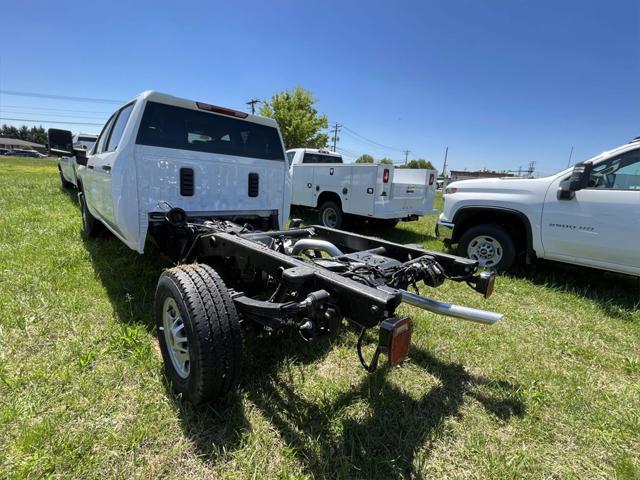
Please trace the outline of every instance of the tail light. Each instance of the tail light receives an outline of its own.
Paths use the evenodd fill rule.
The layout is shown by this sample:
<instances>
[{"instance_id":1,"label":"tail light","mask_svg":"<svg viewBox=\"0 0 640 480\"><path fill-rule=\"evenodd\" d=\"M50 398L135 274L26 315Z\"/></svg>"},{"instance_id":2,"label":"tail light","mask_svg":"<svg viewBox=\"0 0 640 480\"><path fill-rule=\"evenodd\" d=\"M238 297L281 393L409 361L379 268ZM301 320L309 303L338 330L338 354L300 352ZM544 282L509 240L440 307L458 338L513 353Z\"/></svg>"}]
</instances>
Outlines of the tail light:
<instances>
[{"instance_id":1,"label":"tail light","mask_svg":"<svg viewBox=\"0 0 640 480\"><path fill-rule=\"evenodd\" d=\"M383 183L385 183L385 184L389 182L389 179L390 173L389 169L384 169L383 174Z\"/></svg>"},{"instance_id":2,"label":"tail light","mask_svg":"<svg viewBox=\"0 0 640 480\"><path fill-rule=\"evenodd\" d=\"M435 176L432 172L429 177L429 186L432 186L434 182L435 178Z\"/></svg>"},{"instance_id":3,"label":"tail light","mask_svg":"<svg viewBox=\"0 0 640 480\"><path fill-rule=\"evenodd\" d=\"M403 362L407 356L411 342L412 328L412 320L409 318L391 318L384 321L380 324L379 345L379 350L383 352L387 353L390 365L395 366Z\"/></svg>"},{"instance_id":4,"label":"tail light","mask_svg":"<svg viewBox=\"0 0 640 480\"><path fill-rule=\"evenodd\" d=\"M238 111L231 109L214 105L209 104L200 102L196 102L196 105L199 109L212 112L244 119L248 117L248 113Z\"/></svg>"}]
</instances>

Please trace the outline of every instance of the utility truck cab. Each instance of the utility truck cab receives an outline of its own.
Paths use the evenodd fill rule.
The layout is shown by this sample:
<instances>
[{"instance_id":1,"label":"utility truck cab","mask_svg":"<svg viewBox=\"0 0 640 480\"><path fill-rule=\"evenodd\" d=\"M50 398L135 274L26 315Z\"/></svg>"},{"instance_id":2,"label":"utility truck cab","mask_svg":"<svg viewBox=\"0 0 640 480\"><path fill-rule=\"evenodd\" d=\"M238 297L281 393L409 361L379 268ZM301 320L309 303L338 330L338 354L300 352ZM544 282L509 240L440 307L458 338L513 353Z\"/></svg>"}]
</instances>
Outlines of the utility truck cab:
<instances>
[{"instance_id":1,"label":"utility truck cab","mask_svg":"<svg viewBox=\"0 0 640 480\"><path fill-rule=\"evenodd\" d=\"M436 228L437 234L449 244L458 244L458 253L478 261L481 265L499 270L507 270L519 254L530 260L535 257L640 276L640 137L629 143L603 153L549 177L530 179L513 178L466 180L452 183L445 188L444 207Z\"/></svg>"},{"instance_id":2,"label":"utility truck cab","mask_svg":"<svg viewBox=\"0 0 640 480\"><path fill-rule=\"evenodd\" d=\"M265 228L283 227L289 215L290 183L281 136L274 120L200 102L183 99L147 90L119 109L108 119L91 151L83 158L81 150L77 149L78 185L86 233L94 236L103 225L131 248L142 253L147 235L162 223L168 210L174 207L182 208L189 218L228 219Z\"/></svg>"},{"instance_id":3,"label":"utility truck cab","mask_svg":"<svg viewBox=\"0 0 640 480\"><path fill-rule=\"evenodd\" d=\"M388 164L366 164L344 163L341 155L324 150L304 148L287 150L287 155L293 183L292 204L319 210L321 224L333 228L345 228L356 220L372 220L387 226L394 226L400 220L408 221L417 220L419 216L434 213L433 204L436 186L435 181L437 174L436 170L414 169L398 169Z\"/></svg>"}]
</instances>

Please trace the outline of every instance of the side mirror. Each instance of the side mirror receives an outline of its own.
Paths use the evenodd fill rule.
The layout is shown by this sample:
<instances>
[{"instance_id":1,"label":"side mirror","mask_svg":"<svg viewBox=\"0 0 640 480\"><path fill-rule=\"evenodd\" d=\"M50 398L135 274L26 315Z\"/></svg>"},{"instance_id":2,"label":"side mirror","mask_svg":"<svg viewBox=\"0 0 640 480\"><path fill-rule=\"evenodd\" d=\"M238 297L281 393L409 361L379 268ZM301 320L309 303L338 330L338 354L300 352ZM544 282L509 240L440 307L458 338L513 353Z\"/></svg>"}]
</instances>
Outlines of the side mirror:
<instances>
[{"instance_id":1,"label":"side mirror","mask_svg":"<svg viewBox=\"0 0 640 480\"><path fill-rule=\"evenodd\" d=\"M588 187L588 183L590 178L593 166L591 163L580 163L575 166L569 181L568 190L571 192L575 192Z\"/></svg>"},{"instance_id":2,"label":"side mirror","mask_svg":"<svg viewBox=\"0 0 640 480\"><path fill-rule=\"evenodd\" d=\"M87 151L83 148L73 149L73 153L75 157L76 161L78 165L86 166L87 164L88 158Z\"/></svg>"},{"instance_id":3,"label":"side mirror","mask_svg":"<svg viewBox=\"0 0 640 480\"><path fill-rule=\"evenodd\" d=\"M59 156L69 156L73 155L73 145L72 134L69 130L52 129L48 129L48 140L49 150L52 155Z\"/></svg>"},{"instance_id":4,"label":"side mirror","mask_svg":"<svg viewBox=\"0 0 640 480\"><path fill-rule=\"evenodd\" d=\"M580 163L575 165L571 176L569 180L562 183L557 192L557 198L560 200L570 200L574 198L575 192L588 187L593 167L592 163Z\"/></svg>"}]
</instances>

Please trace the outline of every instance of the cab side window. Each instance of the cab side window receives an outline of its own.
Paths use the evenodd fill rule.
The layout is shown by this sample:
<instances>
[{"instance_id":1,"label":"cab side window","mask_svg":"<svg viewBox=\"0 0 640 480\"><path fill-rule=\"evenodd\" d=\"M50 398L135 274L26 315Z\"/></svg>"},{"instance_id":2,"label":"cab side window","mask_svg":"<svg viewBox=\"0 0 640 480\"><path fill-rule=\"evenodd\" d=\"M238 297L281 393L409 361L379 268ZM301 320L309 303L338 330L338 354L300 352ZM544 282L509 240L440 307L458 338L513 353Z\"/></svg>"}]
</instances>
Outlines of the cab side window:
<instances>
[{"instance_id":1,"label":"cab side window","mask_svg":"<svg viewBox=\"0 0 640 480\"><path fill-rule=\"evenodd\" d=\"M612 158L595 166L591 174L588 188L593 189L632 190L640 190L640 150L636 150Z\"/></svg>"},{"instance_id":2,"label":"cab side window","mask_svg":"<svg viewBox=\"0 0 640 480\"><path fill-rule=\"evenodd\" d=\"M99 136L92 154L98 154L103 152L105 145L107 139L115 118L115 113L108 121Z\"/></svg>"},{"instance_id":3,"label":"cab side window","mask_svg":"<svg viewBox=\"0 0 640 480\"><path fill-rule=\"evenodd\" d=\"M135 104L131 103L120 110L120 111L114 124L108 140L107 147L105 151L110 152L115 150L119 144L134 105Z\"/></svg>"}]
</instances>

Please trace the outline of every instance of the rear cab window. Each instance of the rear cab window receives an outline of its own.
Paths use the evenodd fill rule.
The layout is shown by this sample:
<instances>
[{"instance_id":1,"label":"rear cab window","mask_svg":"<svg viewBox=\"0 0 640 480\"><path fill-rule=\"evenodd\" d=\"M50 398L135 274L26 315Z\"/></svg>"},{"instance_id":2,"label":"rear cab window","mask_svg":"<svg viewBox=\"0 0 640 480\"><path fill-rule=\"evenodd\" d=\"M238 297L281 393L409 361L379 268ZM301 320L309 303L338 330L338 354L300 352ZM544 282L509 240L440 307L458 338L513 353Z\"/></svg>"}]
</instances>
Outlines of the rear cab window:
<instances>
[{"instance_id":1,"label":"rear cab window","mask_svg":"<svg viewBox=\"0 0 640 480\"><path fill-rule=\"evenodd\" d=\"M315 163L342 163L342 158L338 156L335 156L318 153L305 152L302 163L304 164Z\"/></svg>"},{"instance_id":2,"label":"rear cab window","mask_svg":"<svg viewBox=\"0 0 640 480\"><path fill-rule=\"evenodd\" d=\"M136 143L142 145L219 154L279 161L286 161L280 137L276 128L219 114L185 108L149 101L146 105L137 136Z\"/></svg>"}]
</instances>

